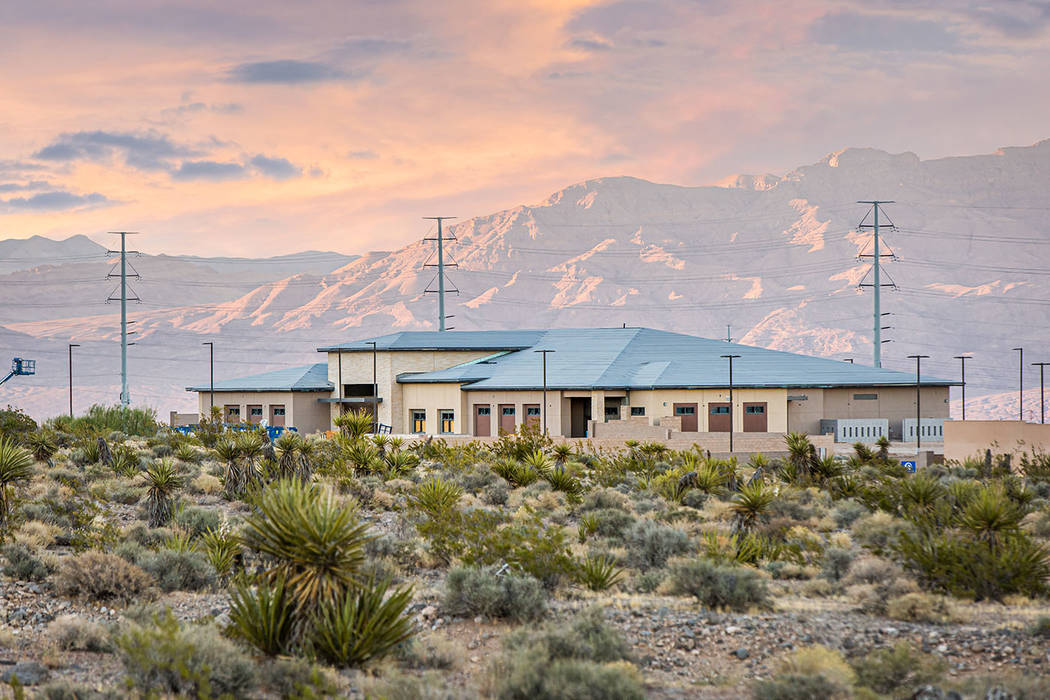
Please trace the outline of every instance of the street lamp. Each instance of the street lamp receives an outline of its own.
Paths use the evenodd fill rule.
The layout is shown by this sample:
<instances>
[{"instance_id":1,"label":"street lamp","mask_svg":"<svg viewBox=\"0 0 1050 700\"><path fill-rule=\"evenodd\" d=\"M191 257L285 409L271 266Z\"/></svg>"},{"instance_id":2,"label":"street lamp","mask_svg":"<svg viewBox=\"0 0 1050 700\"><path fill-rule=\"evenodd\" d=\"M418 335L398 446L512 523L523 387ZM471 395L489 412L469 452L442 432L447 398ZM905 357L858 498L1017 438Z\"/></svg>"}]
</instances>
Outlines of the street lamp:
<instances>
[{"instance_id":1,"label":"street lamp","mask_svg":"<svg viewBox=\"0 0 1050 700\"><path fill-rule=\"evenodd\" d=\"M1050 363L1046 362L1037 362L1032 364L1039 367L1040 371L1040 424L1045 424L1044 385L1044 367Z\"/></svg>"},{"instance_id":2,"label":"street lamp","mask_svg":"<svg viewBox=\"0 0 1050 700\"><path fill-rule=\"evenodd\" d=\"M908 358L916 360L916 440L917 454L921 446L921 359L926 359L930 357L926 355L909 355Z\"/></svg>"},{"instance_id":3,"label":"street lamp","mask_svg":"<svg viewBox=\"0 0 1050 700\"><path fill-rule=\"evenodd\" d=\"M734 418L733 403L733 360L742 356L734 354L725 354L720 356L721 357L729 360L729 414L730 418L729 443L729 452L733 453L733 422Z\"/></svg>"},{"instance_id":4,"label":"street lamp","mask_svg":"<svg viewBox=\"0 0 1050 700\"><path fill-rule=\"evenodd\" d=\"M373 360L373 381L372 385L373 390L372 399L372 433L377 433L378 420L377 422L378 404L377 363L377 341L366 341L367 344L372 346Z\"/></svg>"},{"instance_id":5,"label":"street lamp","mask_svg":"<svg viewBox=\"0 0 1050 700\"><path fill-rule=\"evenodd\" d=\"M73 405L73 381L72 358L72 348L81 346L78 344L69 343L68 347L69 359L69 412L70 418L74 418Z\"/></svg>"},{"instance_id":6,"label":"street lamp","mask_svg":"<svg viewBox=\"0 0 1050 700\"><path fill-rule=\"evenodd\" d=\"M1019 352L1019 407L1018 405L1019 413L1019 421L1023 422L1024 418L1023 417L1023 347L1017 347L1011 349Z\"/></svg>"},{"instance_id":7,"label":"street lamp","mask_svg":"<svg viewBox=\"0 0 1050 700\"><path fill-rule=\"evenodd\" d=\"M209 346L210 385L209 383L210 391L210 410L208 418L211 421L211 414L214 408L214 358L213 354L214 348L214 343L210 341L205 342L201 344Z\"/></svg>"},{"instance_id":8,"label":"street lamp","mask_svg":"<svg viewBox=\"0 0 1050 700\"><path fill-rule=\"evenodd\" d=\"M959 359L961 364L961 392L962 420L966 421L966 415L965 411L966 407L965 388L966 388L965 371L965 361L968 359L972 359L972 356L967 356L954 356L954 359Z\"/></svg>"},{"instance_id":9,"label":"street lamp","mask_svg":"<svg viewBox=\"0 0 1050 700\"><path fill-rule=\"evenodd\" d=\"M547 354L556 350L543 349L533 351L542 354L542 401L541 416L543 436L547 436L547 373L546 369L547 365Z\"/></svg>"}]
</instances>

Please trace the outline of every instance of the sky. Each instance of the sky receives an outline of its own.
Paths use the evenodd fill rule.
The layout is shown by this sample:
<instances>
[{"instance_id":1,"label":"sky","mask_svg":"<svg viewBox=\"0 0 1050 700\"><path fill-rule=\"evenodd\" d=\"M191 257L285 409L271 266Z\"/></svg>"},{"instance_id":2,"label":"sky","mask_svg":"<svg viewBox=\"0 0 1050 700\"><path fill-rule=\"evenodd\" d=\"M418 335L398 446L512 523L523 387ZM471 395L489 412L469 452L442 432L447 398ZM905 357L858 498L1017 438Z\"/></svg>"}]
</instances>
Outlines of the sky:
<instances>
[{"instance_id":1,"label":"sky","mask_svg":"<svg viewBox=\"0 0 1050 700\"><path fill-rule=\"evenodd\" d=\"M847 147L874 147L928 158L991 152L1002 146L1031 144L1049 136L1050 0L872 0L868 2L797 0L354 0L282 1L36 0L0 5L0 238L90 236L106 242L106 230L139 230L138 248L148 252L266 256L317 248L348 253L395 249L427 234L423 216L479 216L541 200L572 183L622 174L682 185L709 185L735 173L781 173Z\"/></svg>"}]
</instances>

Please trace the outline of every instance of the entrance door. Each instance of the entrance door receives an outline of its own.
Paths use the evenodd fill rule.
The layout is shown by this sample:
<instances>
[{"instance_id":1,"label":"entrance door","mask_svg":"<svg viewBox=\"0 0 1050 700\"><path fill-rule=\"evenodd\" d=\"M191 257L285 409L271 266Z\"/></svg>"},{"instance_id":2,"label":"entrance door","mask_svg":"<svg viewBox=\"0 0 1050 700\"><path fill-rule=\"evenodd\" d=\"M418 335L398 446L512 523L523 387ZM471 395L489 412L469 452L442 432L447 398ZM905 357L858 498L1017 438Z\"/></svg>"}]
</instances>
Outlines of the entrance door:
<instances>
[{"instance_id":1,"label":"entrance door","mask_svg":"<svg viewBox=\"0 0 1050 700\"><path fill-rule=\"evenodd\" d=\"M285 405L270 405L270 425L276 427L283 427L286 425L285 420Z\"/></svg>"},{"instance_id":2,"label":"entrance door","mask_svg":"<svg viewBox=\"0 0 1050 700\"><path fill-rule=\"evenodd\" d=\"M224 405L224 422L230 424L241 423L240 407L239 405Z\"/></svg>"},{"instance_id":3,"label":"entrance door","mask_svg":"<svg viewBox=\"0 0 1050 700\"><path fill-rule=\"evenodd\" d=\"M711 432L730 432L732 428L732 419L729 403L709 403L709 425L708 430Z\"/></svg>"},{"instance_id":4,"label":"entrance door","mask_svg":"<svg viewBox=\"0 0 1050 700\"><path fill-rule=\"evenodd\" d=\"M514 405L499 405L500 417L499 430L500 434L513 434L516 430L516 413Z\"/></svg>"},{"instance_id":5,"label":"entrance door","mask_svg":"<svg viewBox=\"0 0 1050 700\"><path fill-rule=\"evenodd\" d=\"M588 423L591 419L591 398L570 398L571 432L571 437L587 438L587 427Z\"/></svg>"},{"instance_id":6,"label":"entrance door","mask_svg":"<svg viewBox=\"0 0 1050 700\"><path fill-rule=\"evenodd\" d=\"M491 410L489 405L475 405L475 436L482 437L487 437L491 435Z\"/></svg>"},{"instance_id":7,"label":"entrance door","mask_svg":"<svg viewBox=\"0 0 1050 700\"><path fill-rule=\"evenodd\" d=\"M698 432L697 403L676 403L673 405L675 416L681 418L681 432Z\"/></svg>"},{"instance_id":8,"label":"entrance door","mask_svg":"<svg viewBox=\"0 0 1050 700\"><path fill-rule=\"evenodd\" d=\"M527 404L523 406L525 413L525 424L532 428L539 429L541 421L541 413L539 404Z\"/></svg>"},{"instance_id":9,"label":"entrance door","mask_svg":"<svg viewBox=\"0 0 1050 700\"><path fill-rule=\"evenodd\" d=\"M767 404L763 402L743 403L743 432L767 432L767 419L766 410Z\"/></svg>"}]
</instances>

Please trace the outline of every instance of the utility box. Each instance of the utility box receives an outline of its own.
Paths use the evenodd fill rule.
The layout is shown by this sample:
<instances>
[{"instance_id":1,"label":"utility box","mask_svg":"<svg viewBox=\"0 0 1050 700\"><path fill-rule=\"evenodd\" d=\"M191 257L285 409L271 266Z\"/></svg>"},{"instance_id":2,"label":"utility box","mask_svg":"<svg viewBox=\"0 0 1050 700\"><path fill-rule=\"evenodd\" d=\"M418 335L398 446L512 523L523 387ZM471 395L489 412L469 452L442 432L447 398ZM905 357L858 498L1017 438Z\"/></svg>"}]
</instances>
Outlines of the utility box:
<instances>
[{"instance_id":1,"label":"utility box","mask_svg":"<svg viewBox=\"0 0 1050 700\"><path fill-rule=\"evenodd\" d=\"M916 433L917 418L907 418L903 419L903 441L908 442L915 442L919 437L923 442L938 443L943 443L944 439L944 418L927 418L925 417L921 419L921 427L918 437Z\"/></svg>"},{"instance_id":2,"label":"utility box","mask_svg":"<svg viewBox=\"0 0 1050 700\"><path fill-rule=\"evenodd\" d=\"M822 419L820 424L821 434L833 434L836 443L853 443L857 442L874 443L880 438L889 436L889 419Z\"/></svg>"}]
</instances>

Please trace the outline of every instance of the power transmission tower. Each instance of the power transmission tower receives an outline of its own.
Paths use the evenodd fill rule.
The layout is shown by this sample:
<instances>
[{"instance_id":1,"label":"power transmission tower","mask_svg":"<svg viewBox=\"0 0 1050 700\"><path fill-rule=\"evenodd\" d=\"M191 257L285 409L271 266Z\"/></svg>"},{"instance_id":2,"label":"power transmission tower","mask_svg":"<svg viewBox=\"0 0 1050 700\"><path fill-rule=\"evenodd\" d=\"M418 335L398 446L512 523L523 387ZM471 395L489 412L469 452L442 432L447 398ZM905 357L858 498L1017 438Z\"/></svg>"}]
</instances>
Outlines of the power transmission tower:
<instances>
[{"instance_id":1,"label":"power transmission tower","mask_svg":"<svg viewBox=\"0 0 1050 700\"><path fill-rule=\"evenodd\" d=\"M443 231L443 221L456 218L457 217L438 216L434 217L423 217L424 219L437 221L437 236L433 238L428 237L423 240L429 241L433 240L437 241L437 263L425 262L424 267L438 267L436 278L439 287L435 290L430 288L434 281L433 279L423 293L437 293L439 301L439 331L446 331L446 319L452 317L445 314L445 288L446 280L445 267L459 267L455 262L446 263L444 257L444 242L457 240L452 233L446 238ZM450 282L452 286L452 291L458 294L459 290Z\"/></svg>"},{"instance_id":2,"label":"power transmission tower","mask_svg":"<svg viewBox=\"0 0 1050 700\"><path fill-rule=\"evenodd\" d=\"M866 275L861 281L860 287L872 287L874 291L873 330L873 358L875 367L881 368L881 346L884 342L881 338L881 331L890 328L882 325L882 318L885 314L881 312L881 287L897 287L891 278L888 284L881 283L881 257L896 258L892 252L885 254L880 253L880 234L879 207L884 204L895 203L891 200L862 200L857 203L869 204L873 207L868 213L873 215L873 224L864 224L868 217L867 213L858 226L861 230L869 228L873 230L873 254L860 254L859 258L871 257L873 261L871 270L873 279L871 283L865 283ZM896 230L895 225L890 221L888 228Z\"/></svg>"},{"instance_id":3,"label":"power transmission tower","mask_svg":"<svg viewBox=\"0 0 1050 700\"><path fill-rule=\"evenodd\" d=\"M109 254L120 252L119 273L114 273L112 269L106 278L120 278L119 288L120 292L119 298L114 296L116 289L106 298L106 302L119 300L121 304L121 391L120 398L122 406L126 409L130 404L130 399L128 387L127 360L128 334L127 301L142 301L132 289L132 296L128 296L128 278L141 278L132 266L132 273L128 273L127 253L138 254L138 251L127 251L126 246L126 235L132 235L137 232L109 232L121 236L121 246L119 251L109 250Z\"/></svg>"}]
</instances>

